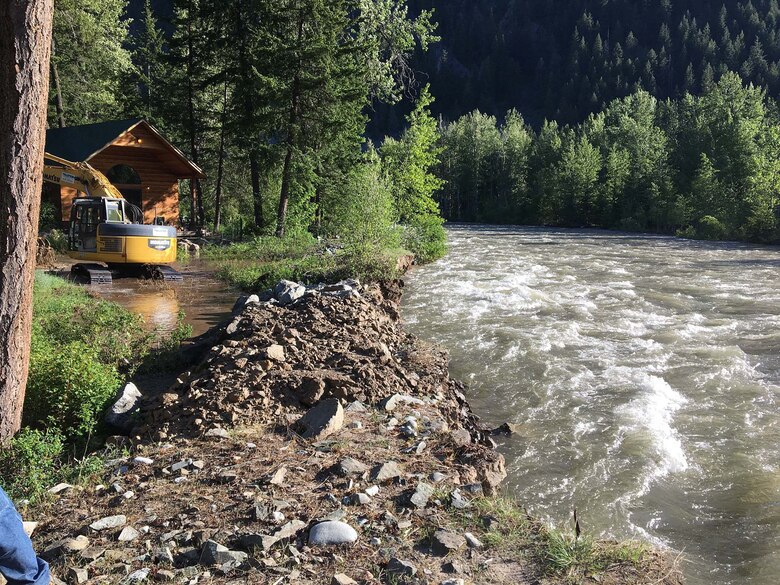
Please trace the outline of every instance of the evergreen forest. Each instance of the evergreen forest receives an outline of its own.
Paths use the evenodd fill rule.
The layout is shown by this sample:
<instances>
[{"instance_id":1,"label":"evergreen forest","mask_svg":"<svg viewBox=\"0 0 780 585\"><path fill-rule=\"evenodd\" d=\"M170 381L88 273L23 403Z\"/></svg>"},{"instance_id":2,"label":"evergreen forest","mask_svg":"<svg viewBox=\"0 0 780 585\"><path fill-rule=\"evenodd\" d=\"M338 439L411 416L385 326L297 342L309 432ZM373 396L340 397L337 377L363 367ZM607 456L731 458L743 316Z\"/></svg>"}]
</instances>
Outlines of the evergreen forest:
<instances>
[{"instance_id":1,"label":"evergreen forest","mask_svg":"<svg viewBox=\"0 0 780 585\"><path fill-rule=\"evenodd\" d=\"M56 4L49 116L50 126L79 124L137 116L147 118L207 172L207 180L182 184L182 217L190 227L232 234L308 233L403 245L430 259L444 251L440 220L601 227L769 242L777 240L779 183L777 98L780 91L780 7L777 0L736 1L674 0L575 0L555 3L529 0L143 0L61 0Z\"/></svg>"}]
</instances>

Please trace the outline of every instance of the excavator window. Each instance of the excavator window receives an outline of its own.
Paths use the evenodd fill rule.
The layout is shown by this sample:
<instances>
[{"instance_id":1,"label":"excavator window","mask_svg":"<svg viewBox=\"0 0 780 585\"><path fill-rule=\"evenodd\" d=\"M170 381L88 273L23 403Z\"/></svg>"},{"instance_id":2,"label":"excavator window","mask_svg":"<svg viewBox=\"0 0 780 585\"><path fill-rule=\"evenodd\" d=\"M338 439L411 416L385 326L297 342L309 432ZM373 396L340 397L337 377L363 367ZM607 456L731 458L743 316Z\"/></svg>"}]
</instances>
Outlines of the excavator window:
<instances>
[{"instance_id":1,"label":"excavator window","mask_svg":"<svg viewBox=\"0 0 780 585\"><path fill-rule=\"evenodd\" d=\"M121 205L121 201L106 201L106 222L124 222L123 210L123 206Z\"/></svg>"}]
</instances>

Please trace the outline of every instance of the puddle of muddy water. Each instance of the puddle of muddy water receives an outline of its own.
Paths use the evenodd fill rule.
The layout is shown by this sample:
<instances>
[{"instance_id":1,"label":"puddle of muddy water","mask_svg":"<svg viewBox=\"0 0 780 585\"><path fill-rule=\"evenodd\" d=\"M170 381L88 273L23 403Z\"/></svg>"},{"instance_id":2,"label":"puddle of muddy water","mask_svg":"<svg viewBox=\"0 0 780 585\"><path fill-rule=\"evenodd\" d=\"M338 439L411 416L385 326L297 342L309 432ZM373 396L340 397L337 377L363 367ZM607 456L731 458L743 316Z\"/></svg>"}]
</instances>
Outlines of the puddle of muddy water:
<instances>
[{"instance_id":1,"label":"puddle of muddy water","mask_svg":"<svg viewBox=\"0 0 780 585\"><path fill-rule=\"evenodd\" d=\"M206 263L196 261L184 266L175 266L183 275L182 281L175 283L163 283L127 277L115 277L112 284L88 286L89 290L108 300L116 302L131 311L142 316L149 329L164 332L172 331L176 326L179 310L185 313L185 322L191 325L193 337L200 335L229 316L232 308L240 293L209 275L213 272ZM68 276L66 269L61 275Z\"/></svg>"}]
</instances>

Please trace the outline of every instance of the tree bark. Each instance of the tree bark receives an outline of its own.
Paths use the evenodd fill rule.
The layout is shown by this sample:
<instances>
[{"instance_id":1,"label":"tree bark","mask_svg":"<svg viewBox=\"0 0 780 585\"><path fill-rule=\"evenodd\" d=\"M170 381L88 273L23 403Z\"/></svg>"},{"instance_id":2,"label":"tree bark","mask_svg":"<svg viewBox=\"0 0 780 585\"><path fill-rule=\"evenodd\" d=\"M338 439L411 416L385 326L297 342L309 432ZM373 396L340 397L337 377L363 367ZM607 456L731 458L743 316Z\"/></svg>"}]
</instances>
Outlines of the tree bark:
<instances>
[{"instance_id":1,"label":"tree bark","mask_svg":"<svg viewBox=\"0 0 780 585\"><path fill-rule=\"evenodd\" d=\"M260 184L260 153L256 143L257 139L255 128L255 106L252 87L247 44L246 46L247 32L245 28L245 16L243 12L243 4L240 0L236 2L235 35L239 40L238 51L239 73L237 83L237 90L243 96L244 112L244 138L248 138L247 143L250 172L255 227L260 229L264 227L263 195Z\"/></svg>"},{"instance_id":2,"label":"tree bark","mask_svg":"<svg viewBox=\"0 0 780 585\"><path fill-rule=\"evenodd\" d=\"M61 88L58 71L55 59L55 42L52 37L51 50L51 57L50 61L51 65L51 73L55 91L55 104L57 115L57 119L58 127L62 128L66 125L64 113L64 109Z\"/></svg>"},{"instance_id":3,"label":"tree bark","mask_svg":"<svg viewBox=\"0 0 780 585\"><path fill-rule=\"evenodd\" d=\"M260 186L260 178L259 155L257 148L253 146L249 152L249 156L250 174L253 197L253 204L255 227L262 229L264 226L264 217L262 192Z\"/></svg>"},{"instance_id":4,"label":"tree bark","mask_svg":"<svg viewBox=\"0 0 780 585\"><path fill-rule=\"evenodd\" d=\"M194 74L194 49L192 25L193 15L192 2L188 2L187 23L187 45L188 49L187 64L188 121L190 144L190 155L193 163L199 164L198 146L195 115ZM203 221L202 191L199 179L193 178L190 182L190 194L192 213L191 228L203 229Z\"/></svg>"},{"instance_id":5,"label":"tree bark","mask_svg":"<svg viewBox=\"0 0 780 585\"><path fill-rule=\"evenodd\" d=\"M301 89L300 76L302 63L299 56L295 76L292 83L286 145L286 151L282 175L277 221L276 236L280 238L284 238L286 220L292 176L292 157L297 141L297 126L299 122ZM303 12L299 10L297 38L296 46L300 49L303 33Z\"/></svg>"},{"instance_id":6,"label":"tree bark","mask_svg":"<svg viewBox=\"0 0 780 585\"><path fill-rule=\"evenodd\" d=\"M28 371L32 313L32 292L36 253L37 227L40 207L49 77L53 0L13 0L0 3L0 442L5 442L19 430Z\"/></svg>"},{"instance_id":7,"label":"tree bark","mask_svg":"<svg viewBox=\"0 0 780 585\"><path fill-rule=\"evenodd\" d=\"M214 231L218 232L220 228L221 218L221 209L222 187L224 167L225 149L225 140L227 117L228 87L227 74L223 85L224 86L223 105L221 119L220 137L217 174L215 189L215 208Z\"/></svg>"}]
</instances>

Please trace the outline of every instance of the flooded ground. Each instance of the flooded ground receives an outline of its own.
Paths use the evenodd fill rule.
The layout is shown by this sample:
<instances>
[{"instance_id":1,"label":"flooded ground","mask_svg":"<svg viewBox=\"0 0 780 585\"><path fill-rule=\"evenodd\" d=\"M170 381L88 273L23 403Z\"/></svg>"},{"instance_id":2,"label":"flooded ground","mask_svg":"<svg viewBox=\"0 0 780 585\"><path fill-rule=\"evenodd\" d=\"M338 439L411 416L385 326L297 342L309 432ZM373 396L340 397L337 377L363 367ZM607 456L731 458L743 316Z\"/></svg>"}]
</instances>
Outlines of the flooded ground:
<instances>
[{"instance_id":1,"label":"flooded ground","mask_svg":"<svg viewBox=\"0 0 780 585\"><path fill-rule=\"evenodd\" d=\"M411 331L450 349L452 374L470 384L469 399L475 411L491 424L517 423L521 431L502 445L510 474L506 485L532 512L557 524L571 526L572 510L577 507L583 528L595 536L637 537L684 552L687 581L694 585L735 584L771 585L780 580L780 250L774 248L596 231L474 227L450 228L450 254L443 260L410 272L401 312Z\"/></svg>"},{"instance_id":2,"label":"flooded ground","mask_svg":"<svg viewBox=\"0 0 780 585\"><path fill-rule=\"evenodd\" d=\"M112 285L93 285L88 288L104 298L118 303L129 310L142 316L149 329L167 332L176 328L178 311L184 311L185 322L192 326L194 336L200 335L229 316L233 306L240 293L232 289L228 285L210 276L213 272L204 262L193 261L186 265L174 267L182 273L183 279L180 283L163 283L127 277L115 277Z\"/></svg>"}]
</instances>

